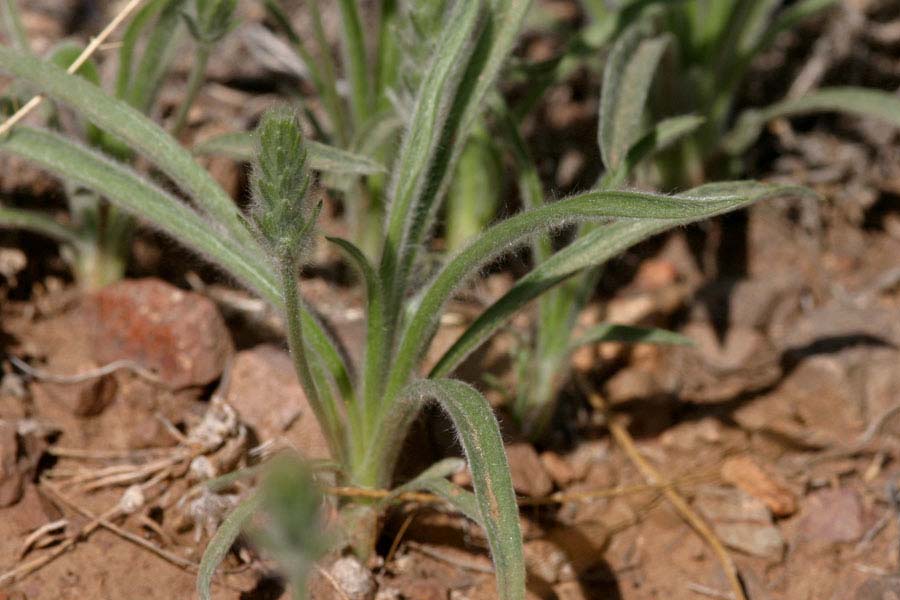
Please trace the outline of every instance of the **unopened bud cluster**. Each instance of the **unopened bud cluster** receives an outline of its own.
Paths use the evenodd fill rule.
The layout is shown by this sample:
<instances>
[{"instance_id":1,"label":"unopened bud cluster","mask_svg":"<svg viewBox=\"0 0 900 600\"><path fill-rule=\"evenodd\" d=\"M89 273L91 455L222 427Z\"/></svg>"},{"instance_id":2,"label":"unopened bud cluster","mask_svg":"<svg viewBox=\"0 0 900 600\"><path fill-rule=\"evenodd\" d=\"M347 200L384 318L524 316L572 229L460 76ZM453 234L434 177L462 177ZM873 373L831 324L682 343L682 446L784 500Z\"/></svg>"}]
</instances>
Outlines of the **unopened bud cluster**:
<instances>
[{"instance_id":1,"label":"unopened bud cluster","mask_svg":"<svg viewBox=\"0 0 900 600\"><path fill-rule=\"evenodd\" d=\"M272 256L280 262L287 260L295 261L299 259L318 214L318 207L313 208L307 196L310 180L307 165L307 151L295 113L288 109L274 109L265 114L257 129L257 154L252 181L253 191L253 204L250 209L252 225L261 241Z\"/></svg>"}]
</instances>

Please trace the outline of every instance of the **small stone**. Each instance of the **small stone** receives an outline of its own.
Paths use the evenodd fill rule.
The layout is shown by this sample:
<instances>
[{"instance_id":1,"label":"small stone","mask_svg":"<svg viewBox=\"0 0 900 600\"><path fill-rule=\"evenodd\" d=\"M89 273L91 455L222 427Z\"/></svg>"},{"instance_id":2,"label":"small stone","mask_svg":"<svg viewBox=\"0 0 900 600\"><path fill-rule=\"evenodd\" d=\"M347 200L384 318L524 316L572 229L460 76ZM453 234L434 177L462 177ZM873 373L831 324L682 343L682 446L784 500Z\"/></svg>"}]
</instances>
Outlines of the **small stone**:
<instances>
[{"instance_id":1,"label":"small stone","mask_svg":"<svg viewBox=\"0 0 900 600\"><path fill-rule=\"evenodd\" d=\"M184 291L158 279L150 278L137 280L125 280L106 287L96 294L87 311L93 325L93 357L100 365L122 359L131 360L153 371L171 388L208 385L221 375L233 349L229 333L214 303L200 294Z\"/></svg>"},{"instance_id":2,"label":"small stone","mask_svg":"<svg viewBox=\"0 0 900 600\"><path fill-rule=\"evenodd\" d=\"M548 584L554 584L564 578L570 578L574 575L574 571L568 559L563 551L550 541L544 540L535 540L524 543L524 555L527 571Z\"/></svg>"},{"instance_id":3,"label":"small stone","mask_svg":"<svg viewBox=\"0 0 900 600\"><path fill-rule=\"evenodd\" d=\"M553 483L543 467L537 453L532 445L527 443L513 443L506 447L514 487L517 492L532 497L541 497L553 492Z\"/></svg>"},{"instance_id":4,"label":"small stone","mask_svg":"<svg viewBox=\"0 0 900 600\"><path fill-rule=\"evenodd\" d=\"M631 400L651 398L657 395L662 391L652 372L638 367L629 367L620 371L607 380L604 387L607 398L612 402L623 402Z\"/></svg>"},{"instance_id":5,"label":"small stone","mask_svg":"<svg viewBox=\"0 0 900 600\"><path fill-rule=\"evenodd\" d=\"M770 513L761 501L738 489L708 486L699 489L695 501L695 506L704 517L709 520L714 530L725 545L733 549L773 561L780 561L783 556L785 543L778 528L773 525Z\"/></svg>"},{"instance_id":6,"label":"small stone","mask_svg":"<svg viewBox=\"0 0 900 600\"><path fill-rule=\"evenodd\" d=\"M785 517L797 512L797 499L791 490L768 471L762 467L752 458L748 456L739 456L726 459L721 468L721 473L723 480L734 485L740 489L763 502L776 517Z\"/></svg>"},{"instance_id":7,"label":"small stone","mask_svg":"<svg viewBox=\"0 0 900 600\"><path fill-rule=\"evenodd\" d=\"M243 422L253 428L261 443L284 436L307 458L329 458L330 454L326 440L296 376L289 354L273 345L262 345L240 352L236 355L232 365L231 379L225 400L237 410Z\"/></svg>"},{"instance_id":8,"label":"small stone","mask_svg":"<svg viewBox=\"0 0 900 600\"><path fill-rule=\"evenodd\" d=\"M18 463L18 455L19 447L15 425L5 421L0 421L0 507L6 507L17 503L22 496L24 477Z\"/></svg>"},{"instance_id":9,"label":"small stone","mask_svg":"<svg viewBox=\"0 0 900 600\"><path fill-rule=\"evenodd\" d=\"M828 544L849 543L858 540L863 534L862 502L859 496L854 490L847 488L819 490L806 498L803 505L803 518L799 526L799 535L801 540L816 543Z\"/></svg>"},{"instance_id":10,"label":"small stone","mask_svg":"<svg viewBox=\"0 0 900 600\"><path fill-rule=\"evenodd\" d=\"M544 468L558 488L563 488L567 486L577 478L575 471L563 457L556 453L551 451L544 451L539 457Z\"/></svg>"},{"instance_id":11,"label":"small stone","mask_svg":"<svg viewBox=\"0 0 900 600\"><path fill-rule=\"evenodd\" d=\"M334 581L349 600L374 600L376 592L376 582L371 572L366 568L355 557L347 556L338 559L330 568L330 573Z\"/></svg>"}]
</instances>

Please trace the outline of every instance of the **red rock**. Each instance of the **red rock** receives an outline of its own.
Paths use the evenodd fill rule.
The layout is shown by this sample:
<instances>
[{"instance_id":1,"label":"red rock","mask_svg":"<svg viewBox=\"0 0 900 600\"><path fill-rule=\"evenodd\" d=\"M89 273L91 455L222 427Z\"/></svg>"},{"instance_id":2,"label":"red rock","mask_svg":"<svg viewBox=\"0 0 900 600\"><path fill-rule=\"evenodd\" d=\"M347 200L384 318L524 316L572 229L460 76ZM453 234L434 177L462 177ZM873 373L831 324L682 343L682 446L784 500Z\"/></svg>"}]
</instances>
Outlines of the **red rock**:
<instances>
[{"instance_id":1,"label":"red rock","mask_svg":"<svg viewBox=\"0 0 900 600\"><path fill-rule=\"evenodd\" d=\"M260 442L284 437L295 446L306 458L329 458L330 454L326 440L296 376L291 359L287 352L272 345L261 345L249 350L239 352L235 357L232 367L231 378L225 400L237 410L242 420L254 430Z\"/></svg>"},{"instance_id":2,"label":"red rock","mask_svg":"<svg viewBox=\"0 0 900 600\"><path fill-rule=\"evenodd\" d=\"M799 535L801 540L816 543L829 544L854 542L862 536L864 531L861 499L854 490L846 488L820 490L808 496L803 503L803 518L799 526Z\"/></svg>"},{"instance_id":3,"label":"red rock","mask_svg":"<svg viewBox=\"0 0 900 600\"><path fill-rule=\"evenodd\" d=\"M514 443L506 446L506 449L515 490L520 493L528 496L537 497L548 495L553 489L553 483L542 465L537 453L532 445L527 443Z\"/></svg>"},{"instance_id":4,"label":"red rock","mask_svg":"<svg viewBox=\"0 0 900 600\"><path fill-rule=\"evenodd\" d=\"M220 376L233 349L229 333L213 302L201 295L181 290L158 279L149 278L138 280L126 280L110 285L96 294L88 310L94 324L92 343L94 358L99 364L125 359L132 360L156 372L162 381L173 388L206 385Z\"/></svg>"}]
</instances>

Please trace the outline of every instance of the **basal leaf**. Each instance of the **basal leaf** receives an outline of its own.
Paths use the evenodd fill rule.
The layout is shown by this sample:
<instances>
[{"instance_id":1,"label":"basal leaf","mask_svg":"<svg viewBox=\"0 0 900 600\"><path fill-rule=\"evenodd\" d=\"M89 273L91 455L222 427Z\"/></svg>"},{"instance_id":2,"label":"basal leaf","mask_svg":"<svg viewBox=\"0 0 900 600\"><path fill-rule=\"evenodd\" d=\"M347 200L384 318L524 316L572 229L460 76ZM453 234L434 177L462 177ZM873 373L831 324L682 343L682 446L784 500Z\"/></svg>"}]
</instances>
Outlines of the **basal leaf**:
<instances>
[{"instance_id":1,"label":"basal leaf","mask_svg":"<svg viewBox=\"0 0 900 600\"><path fill-rule=\"evenodd\" d=\"M810 195L809 189L792 186L774 186L741 182L730 182L699 187L690 191L691 195L731 198L726 205L703 204L707 214L669 221L652 218L638 221L623 221L597 227L556 253L519 280L508 292L480 315L442 356L430 372L428 377L443 377L452 372L460 362L494 333L516 312L529 302L582 269L600 265L635 244L665 230L735 210L767 198L790 195Z\"/></svg>"},{"instance_id":2,"label":"basal leaf","mask_svg":"<svg viewBox=\"0 0 900 600\"><path fill-rule=\"evenodd\" d=\"M435 399L452 420L467 459L472 476L474 493L495 566L498 590L500 600L522 600L525 596L525 568L517 504L509 468L498 424L487 400L472 387L462 382L446 380L424 380L413 383L405 393L414 398Z\"/></svg>"}]
</instances>

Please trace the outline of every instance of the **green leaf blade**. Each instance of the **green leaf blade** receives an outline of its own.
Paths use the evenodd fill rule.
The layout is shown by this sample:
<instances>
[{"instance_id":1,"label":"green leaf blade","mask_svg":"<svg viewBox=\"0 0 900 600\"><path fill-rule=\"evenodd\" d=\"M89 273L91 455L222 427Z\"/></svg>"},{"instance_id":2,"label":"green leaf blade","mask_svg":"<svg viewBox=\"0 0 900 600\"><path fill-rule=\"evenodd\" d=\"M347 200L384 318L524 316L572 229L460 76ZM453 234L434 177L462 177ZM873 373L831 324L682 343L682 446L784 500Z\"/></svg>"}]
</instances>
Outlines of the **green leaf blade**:
<instances>
[{"instance_id":1,"label":"green leaf blade","mask_svg":"<svg viewBox=\"0 0 900 600\"><path fill-rule=\"evenodd\" d=\"M472 387L462 382L446 380L424 380L412 383L407 391L412 397L435 398L453 422L471 470L474 490L482 525L485 529L495 568L500 600L522 600L525 596L525 568L516 498L498 424L487 400Z\"/></svg>"},{"instance_id":2,"label":"green leaf blade","mask_svg":"<svg viewBox=\"0 0 900 600\"><path fill-rule=\"evenodd\" d=\"M200 563L197 581L197 590L200 600L212 600L211 591L211 585L215 572L246 525L260 507L262 498L258 495L252 495L241 502L235 508L223 521L208 544Z\"/></svg>"},{"instance_id":3,"label":"green leaf blade","mask_svg":"<svg viewBox=\"0 0 900 600\"><path fill-rule=\"evenodd\" d=\"M319 171L339 174L362 175L372 175L386 172L386 168L376 161L365 156L308 139L305 143L309 154L310 169ZM214 136L195 145L193 149L194 155L219 155L240 161L247 162L253 160L255 149L254 135L249 132L233 132Z\"/></svg>"},{"instance_id":4,"label":"green leaf blade","mask_svg":"<svg viewBox=\"0 0 900 600\"><path fill-rule=\"evenodd\" d=\"M431 371L428 377L443 377L449 374L471 353L503 325L512 315L526 304L581 270L602 264L633 245L665 230L729 212L768 198L790 195L811 195L809 190L795 186L783 186L729 182L698 187L688 192L695 197L731 197L725 204L705 204L705 213L673 220L649 219L637 221L623 221L597 227L558 252L523 277L502 297L479 316L441 357Z\"/></svg>"},{"instance_id":5,"label":"green leaf blade","mask_svg":"<svg viewBox=\"0 0 900 600\"><path fill-rule=\"evenodd\" d=\"M585 345L595 344L605 342L642 343L664 345L693 345L694 343L691 339L677 333L657 328L651 328L611 323L603 323L588 329L570 343L569 349L573 350Z\"/></svg>"},{"instance_id":6,"label":"green leaf blade","mask_svg":"<svg viewBox=\"0 0 900 600\"><path fill-rule=\"evenodd\" d=\"M641 132L643 111L657 67L669 42L669 37L663 36L647 39L640 23L626 31L612 49L605 69L600 109L599 142L604 163L609 171L617 170Z\"/></svg>"}]
</instances>

